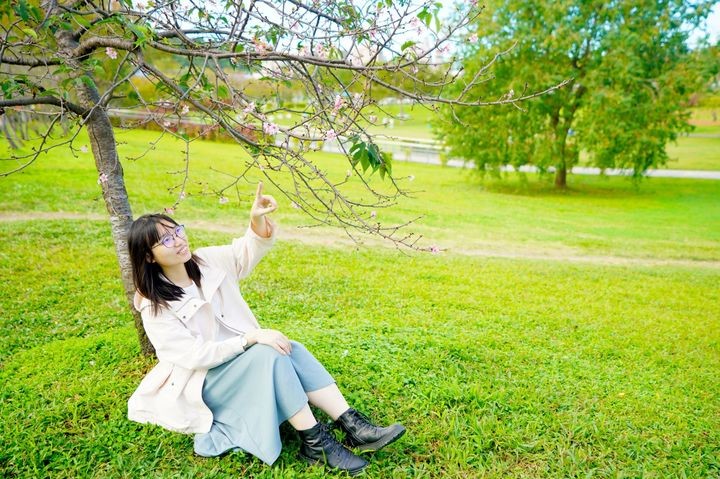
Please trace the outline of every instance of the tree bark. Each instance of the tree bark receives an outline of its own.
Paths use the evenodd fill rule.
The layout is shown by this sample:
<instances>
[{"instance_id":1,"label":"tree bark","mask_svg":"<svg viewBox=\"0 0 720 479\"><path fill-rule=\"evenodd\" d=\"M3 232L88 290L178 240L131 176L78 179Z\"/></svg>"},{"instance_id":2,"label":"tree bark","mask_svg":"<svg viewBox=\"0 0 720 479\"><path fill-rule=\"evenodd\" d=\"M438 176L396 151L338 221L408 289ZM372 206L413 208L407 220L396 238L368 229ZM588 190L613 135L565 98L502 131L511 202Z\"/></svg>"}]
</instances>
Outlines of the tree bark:
<instances>
[{"instance_id":1,"label":"tree bark","mask_svg":"<svg viewBox=\"0 0 720 479\"><path fill-rule=\"evenodd\" d=\"M560 189L566 188L567 184L567 169L564 163L556 166L555 177L555 186Z\"/></svg>"},{"instance_id":2,"label":"tree bark","mask_svg":"<svg viewBox=\"0 0 720 479\"><path fill-rule=\"evenodd\" d=\"M100 95L93 81L78 82L77 93L80 104L90 112L85 118L85 124L87 129L106 208L109 214L111 235L113 239L120 269L122 283L135 323L142 353L151 356L155 351L144 330L140 314L134 309L133 300L135 291L129 254L127 247L127 235L133 219L127 192L124 182L123 170L118 155L113 128L104 106L100 102ZM72 37L71 32L61 31L57 36L61 52L67 54L77 47L77 43ZM92 79L84 73L79 73L86 76L86 80ZM78 67L76 71L81 72L79 65L72 65Z\"/></svg>"},{"instance_id":3,"label":"tree bark","mask_svg":"<svg viewBox=\"0 0 720 479\"><path fill-rule=\"evenodd\" d=\"M154 355L154 349L144 330L140 315L134 307L133 302L135 288L132 276L132 270L127 243L127 237L133 218L126 188L124 182L123 169L118 157L113 128L109 119L106 109L98 104L99 98L97 88L85 87L78 91L84 105L86 98L95 105L87 119L86 125L96 166L99 176L106 208L109 214L111 234L114 242L116 255L119 262L122 283L135 324L142 353L146 355Z\"/></svg>"}]
</instances>

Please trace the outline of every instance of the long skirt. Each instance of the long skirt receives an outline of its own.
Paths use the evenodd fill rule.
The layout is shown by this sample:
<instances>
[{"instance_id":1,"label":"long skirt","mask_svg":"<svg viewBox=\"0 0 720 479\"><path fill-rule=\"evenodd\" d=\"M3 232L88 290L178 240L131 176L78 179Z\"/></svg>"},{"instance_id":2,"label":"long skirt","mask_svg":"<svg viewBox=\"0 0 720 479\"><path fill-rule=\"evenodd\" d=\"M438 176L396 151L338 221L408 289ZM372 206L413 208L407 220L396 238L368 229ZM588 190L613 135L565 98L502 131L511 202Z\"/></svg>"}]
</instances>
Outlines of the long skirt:
<instances>
[{"instance_id":1,"label":"long skirt","mask_svg":"<svg viewBox=\"0 0 720 479\"><path fill-rule=\"evenodd\" d=\"M208 457L217 456L231 450L242 450L255 456L270 465L278 458L282 447L280 437L279 426L302 409L309 400L305 392L321 389L335 382L326 370L302 344L292 341L292 351L290 355L282 355L270 346L259 344L255 345L233 359L208 371L202 390L203 400L213 413L213 422L209 432L195 435L194 450L199 455Z\"/></svg>"}]
</instances>

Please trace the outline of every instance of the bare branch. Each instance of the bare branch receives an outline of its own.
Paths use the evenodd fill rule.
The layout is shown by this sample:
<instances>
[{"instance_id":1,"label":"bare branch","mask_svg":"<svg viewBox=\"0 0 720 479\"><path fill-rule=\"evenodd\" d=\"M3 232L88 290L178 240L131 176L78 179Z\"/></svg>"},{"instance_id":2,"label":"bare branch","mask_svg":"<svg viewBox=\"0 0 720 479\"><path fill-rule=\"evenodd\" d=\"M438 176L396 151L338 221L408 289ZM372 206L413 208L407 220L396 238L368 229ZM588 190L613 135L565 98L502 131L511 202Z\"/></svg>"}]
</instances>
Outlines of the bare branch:
<instances>
[{"instance_id":1,"label":"bare branch","mask_svg":"<svg viewBox=\"0 0 720 479\"><path fill-rule=\"evenodd\" d=\"M21 106L40 105L44 104L57 106L63 109L67 109L80 116L84 116L90 112L80 106L57 97L47 96L43 97L18 98L10 99L4 99L0 100L0 108L8 107Z\"/></svg>"}]
</instances>

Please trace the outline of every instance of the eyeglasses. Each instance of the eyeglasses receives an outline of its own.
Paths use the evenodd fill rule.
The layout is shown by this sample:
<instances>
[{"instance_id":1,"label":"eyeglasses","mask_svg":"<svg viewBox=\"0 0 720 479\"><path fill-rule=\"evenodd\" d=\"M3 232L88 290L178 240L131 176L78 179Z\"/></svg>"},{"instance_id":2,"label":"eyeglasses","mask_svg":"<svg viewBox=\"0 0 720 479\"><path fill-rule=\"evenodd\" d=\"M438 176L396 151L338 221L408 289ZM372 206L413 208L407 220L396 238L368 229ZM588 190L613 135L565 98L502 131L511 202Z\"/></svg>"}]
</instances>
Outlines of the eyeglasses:
<instances>
[{"instance_id":1,"label":"eyeglasses","mask_svg":"<svg viewBox=\"0 0 720 479\"><path fill-rule=\"evenodd\" d=\"M178 238L185 239L185 230L184 225L178 225L174 228L173 233L169 233L163 236L158 243L151 247L154 248L161 244L167 248L173 248L175 245L175 239Z\"/></svg>"}]
</instances>

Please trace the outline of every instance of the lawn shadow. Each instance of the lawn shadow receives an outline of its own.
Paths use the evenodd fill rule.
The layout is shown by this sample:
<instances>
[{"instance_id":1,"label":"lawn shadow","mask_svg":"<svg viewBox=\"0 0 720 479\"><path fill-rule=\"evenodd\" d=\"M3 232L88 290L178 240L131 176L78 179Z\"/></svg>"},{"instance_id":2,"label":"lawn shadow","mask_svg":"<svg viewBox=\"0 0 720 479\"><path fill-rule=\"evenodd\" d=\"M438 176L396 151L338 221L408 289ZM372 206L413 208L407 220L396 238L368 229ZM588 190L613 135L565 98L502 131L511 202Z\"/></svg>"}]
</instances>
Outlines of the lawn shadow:
<instances>
[{"instance_id":1,"label":"lawn shadow","mask_svg":"<svg viewBox=\"0 0 720 479\"><path fill-rule=\"evenodd\" d=\"M613 177L604 175L582 175L568 174L566 188L557 188L554 183L554 174L549 172L539 173L509 172L483 172L465 168L461 170L467 183L478 186L487 192L522 197L560 197L584 199L589 198L605 198L614 199L648 197L657 195L660 191L657 184L651 185L652 178Z\"/></svg>"}]
</instances>

